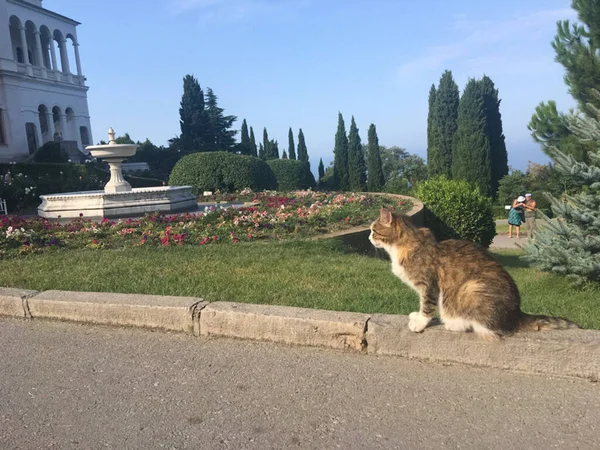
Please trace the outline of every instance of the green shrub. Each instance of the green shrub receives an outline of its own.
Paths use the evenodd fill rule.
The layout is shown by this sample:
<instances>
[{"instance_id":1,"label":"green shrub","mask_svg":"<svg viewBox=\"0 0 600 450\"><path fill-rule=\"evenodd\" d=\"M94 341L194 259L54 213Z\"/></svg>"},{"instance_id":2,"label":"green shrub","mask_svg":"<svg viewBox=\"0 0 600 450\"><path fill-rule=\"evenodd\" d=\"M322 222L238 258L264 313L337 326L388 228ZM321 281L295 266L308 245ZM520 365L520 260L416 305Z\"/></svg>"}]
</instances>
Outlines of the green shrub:
<instances>
[{"instance_id":1,"label":"green shrub","mask_svg":"<svg viewBox=\"0 0 600 450\"><path fill-rule=\"evenodd\" d=\"M314 182L314 178L310 172L309 166L305 163L299 160L281 159L276 159L267 161L275 176L278 184L278 191L291 191L311 188Z\"/></svg>"},{"instance_id":2,"label":"green shrub","mask_svg":"<svg viewBox=\"0 0 600 450\"><path fill-rule=\"evenodd\" d=\"M388 193L405 195L409 195L412 191L412 187L409 185L409 181L405 178L397 177L393 177L387 181L383 188L383 192Z\"/></svg>"},{"instance_id":3,"label":"green shrub","mask_svg":"<svg viewBox=\"0 0 600 450\"><path fill-rule=\"evenodd\" d=\"M509 211L505 209L505 205L493 205L492 210L493 217L495 220L506 219L508 218L508 215Z\"/></svg>"},{"instance_id":4,"label":"green shrub","mask_svg":"<svg viewBox=\"0 0 600 450\"><path fill-rule=\"evenodd\" d=\"M426 205L426 223L439 240L450 239L458 239L469 240L486 247L490 245L495 235L495 222L493 217L491 200L480 193L478 189L463 180L448 180L442 177L425 181L419 184L416 195Z\"/></svg>"},{"instance_id":5,"label":"green shrub","mask_svg":"<svg viewBox=\"0 0 600 450\"><path fill-rule=\"evenodd\" d=\"M60 142L50 141L41 146L37 151L33 153L29 159L31 162L40 163L68 163L69 159L68 155L61 147Z\"/></svg>"},{"instance_id":6,"label":"green shrub","mask_svg":"<svg viewBox=\"0 0 600 450\"><path fill-rule=\"evenodd\" d=\"M335 180L333 167L328 167L323 177L319 181L317 186L318 190L323 191L333 191L337 190L336 180Z\"/></svg>"},{"instance_id":7,"label":"green shrub","mask_svg":"<svg viewBox=\"0 0 600 450\"><path fill-rule=\"evenodd\" d=\"M193 191L197 195L205 191L224 191L231 192L249 188L255 191L276 189L277 181L271 169L267 163L255 157L238 155L225 152L204 152L190 154L180 159L171 172L169 184L175 186L188 185L193 187Z\"/></svg>"}]
</instances>

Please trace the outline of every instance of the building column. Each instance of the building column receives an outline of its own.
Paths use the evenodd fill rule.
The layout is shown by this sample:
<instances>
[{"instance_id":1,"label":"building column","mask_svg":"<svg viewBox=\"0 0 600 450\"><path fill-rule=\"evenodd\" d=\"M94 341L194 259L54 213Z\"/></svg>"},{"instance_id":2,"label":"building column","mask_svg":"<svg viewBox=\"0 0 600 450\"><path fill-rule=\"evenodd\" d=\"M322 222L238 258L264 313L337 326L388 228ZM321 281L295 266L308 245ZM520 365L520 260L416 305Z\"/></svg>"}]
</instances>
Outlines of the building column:
<instances>
[{"instance_id":1,"label":"building column","mask_svg":"<svg viewBox=\"0 0 600 450\"><path fill-rule=\"evenodd\" d=\"M53 114L50 110L47 115L48 127L49 141L52 141L54 137L55 130L54 125L54 116Z\"/></svg>"},{"instance_id":2,"label":"building column","mask_svg":"<svg viewBox=\"0 0 600 450\"><path fill-rule=\"evenodd\" d=\"M66 41L63 37L59 42L61 57L62 68L64 73L70 73L70 68L69 63L68 54L66 46Z\"/></svg>"},{"instance_id":3,"label":"building column","mask_svg":"<svg viewBox=\"0 0 600 450\"><path fill-rule=\"evenodd\" d=\"M75 53L77 72L77 74L80 78L82 75L82 71L80 58L79 49L79 44L75 42L73 44Z\"/></svg>"},{"instance_id":4,"label":"building column","mask_svg":"<svg viewBox=\"0 0 600 450\"><path fill-rule=\"evenodd\" d=\"M60 76L57 63L56 52L54 41L53 37L49 37L48 46L49 44L50 51L51 53L52 69L55 73L55 77L58 81L60 78Z\"/></svg>"},{"instance_id":5,"label":"building column","mask_svg":"<svg viewBox=\"0 0 600 450\"><path fill-rule=\"evenodd\" d=\"M35 36L36 44L37 48L38 64L41 67L42 75L45 79L47 75L45 66L44 65L44 61L41 41L39 29L34 32Z\"/></svg>"},{"instance_id":6,"label":"building column","mask_svg":"<svg viewBox=\"0 0 600 450\"><path fill-rule=\"evenodd\" d=\"M33 75L33 71L31 66L31 62L29 59L28 49L27 44L26 35L26 31L24 26L20 26L19 28L20 34L22 53L23 51L23 57L24 61L27 66L27 71L29 75Z\"/></svg>"}]
</instances>

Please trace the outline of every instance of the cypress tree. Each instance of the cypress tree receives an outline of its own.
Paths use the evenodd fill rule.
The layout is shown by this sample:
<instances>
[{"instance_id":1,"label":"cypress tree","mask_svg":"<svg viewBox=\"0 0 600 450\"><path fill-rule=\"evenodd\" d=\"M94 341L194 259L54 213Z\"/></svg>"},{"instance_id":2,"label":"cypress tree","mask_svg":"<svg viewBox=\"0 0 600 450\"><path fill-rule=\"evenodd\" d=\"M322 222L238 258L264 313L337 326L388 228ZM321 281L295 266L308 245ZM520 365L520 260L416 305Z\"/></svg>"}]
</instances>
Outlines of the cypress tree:
<instances>
[{"instance_id":1,"label":"cypress tree","mask_svg":"<svg viewBox=\"0 0 600 450\"><path fill-rule=\"evenodd\" d=\"M322 158L321 157L319 162L318 169L318 175L319 181L321 181L325 174L325 170Z\"/></svg>"},{"instance_id":2,"label":"cypress tree","mask_svg":"<svg viewBox=\"0 0 600 450\"><path fill-rule=\"evenodd\" d=\"M460 101L458 120L458 128L454 137L452 160L452 178L466 180L478 188L483 195L491 196L490 143L486 130L486 117L483 92L483 82L470 78L465 88Z\"/></svg>"},{"instance_id":3,"label":"cypress tree","mask_svg":"<svg viewBox=\"0 0 600 450\"><path fill-rule=\"evenodd\" d=\"M250 127L250 147L251 153L249 154L256 157L258 154L255 137L254 132L252 127Z\"/></svg>"},{"instance_id":4,"label":"cypress tree","mask_svg":"<svg viewBox=\"0 0 600 450\"><path fill-rule=\"evenodd\" d=\"M305 138L302 129L299 129L298 140L298 147L297 152L298 160L302 161L308 164L309 164L309 158L305 141Z\"/></svg>"},{"instance_id":5,"label":"cypress tree","mask_svg":"<svg viewBox=\"0 0 600 450\"><path fill-rule=\"evenodd\" d=\"M241 145L240 143L241 154L246 155L252 155L252 149L246 119L243 119L241 130Z\"/></svg>"},{"instance_id":6,"label":"cypress tree","mask_svg":"<svg viewBox=\"0 0 600 450\"><path fill-rule=\"evenodd\" d=\"M368 174L367 185L369 192L381 192L382 189L385 183L381 156L375 124L371 124L368 130L368 142L367 165Z\"/></svg>"},{"instance_id":7,"label":"cypress tree","mask_svg":"<svg viewBox=\"0 0 600 450\"><path fill-rule=\"evenodd\" d=\"M238 118L232 115L224 115L224 110L218 106L217 102L218 98L214 93L211 88L207 88L205 106L211 129L210 134L209 151L234 151L235 147L235 138L236 130L231 129L233 124Z\"/></svg>"},{"instance_id":8,"label":"cypress tree","mask_svg":"<svg viewBox=\"0 0 600 450\"><path fill-rule=\"evenodd\" d=\"M265 160L266 158L264 147L262 143L259 143L258 156L260 159Z\"/></svg>"},{"instance_id":9,"label":"cypress tree","mask_svg":"<svg viewBox=\"0 0 600 450\"><path fill-rule=\"evenodd\" d=\"M366 188L366 167L359 131L355 122L354 116L352 116L351 124L348 137L348 168L349 172L348 177L350 190L357 191L364 191Z\"/></svg>"},{"instance_id":10,"label":"cypress tree","mask_svg":"<svg viewBox=\"0 0 600 450\"><path fill-rule=\"evenodd\" d=\"M434 141L433 145L434 151L430 160L428 157L428 170L429 176L445 175L450 178L452 175L452 150L454 135L457 129L457 123L459 104L459 92L458 87L453 78L451 71L446 70L441 77L439 85L435 95L435 110L432 122L434 123L432 137Z\"/></svg>"},{"instance_id":11,"label":"cypress tree","mask_svg":"<svg viewBox=\"0 0 600 450\"><path fill-rule=\"evenodd\" d=\"M428 103L427 134L427 155L428 167L431 167L431 162L437 158L436 154L437 150L435 146L435 138L436 134L435 123L435 107L436 91L435 84L432 84L429 94Z\"/></svg>"},{"instance_id":12,"label":"cypress tree","mask_svg":"<svg viewBox=\"0 0 600 450\"><path fill-rule=\"evenodd\" d=\"M296 155L293 132L290 126L288 134L288 147L289 159L294 160L296 159Z\"/></svg>"},{"instance_id":13,"label":"cypress tree","mask_svg":"<svg viewBox=\"0 0 600 450\"><path fill-rule=\"evenodd\" d=\"M285 150L284 149L282 156L281 160L282 159L288 159L288 156Z\"/></svg>"},{"instance_id":14,"label":"cypress tree","mask_svg":"<svg viewBox=\"0 0 600 450\"><path fill-rule=\"evenodd\" d=\"M488 76L483 76L482 81L483 99L486 118L486 133L488 137L490 146L490 165L491 187L491 195L495 197L498 190L500 180L508 174L508 158L503 130L501 114L499 108L501 102L498 95L498 91L493 82Z\"/></svg>"},{"instance_id":15,"label":"cypress tree","mask_svg":"<svg viewBox=\"0 0 600 450\"><path fill-rule=\"evenodd\" d=\"M263 158L261 159L267 160L270 156L270 150L269 145L270 147L270 142L268 137L268 133L266 127L264 127L263 132L263 144L262 142L263 148Z\"/></svg>"},{"instance_id":16,"label":"cypress tree","mask_svg":"<svg viewBox=\"0 0 600 450\"><path fill-rule=\"evenodd\" d=\"M348 139L346 135L344 119L340 111L338 114L338 125L335 137L334 156L334 182L338 189L345 191L349 189L348 154Z\"/></svg>"},{"instance_id":17,"label":"cypress tree","mask_svg":"<svg viewBox=\"0 0 600 450\"><path fill-rule=\"evenodd\" d=\"M211 126L205 109L204 94L197 79L191 75L186 75L183 80L183 93L179 108L181 135L178 142L182 149L185 153L201 151L207 151L210 149L211 135Z\"/></svg>"},{"instance_id":18,"label":"cypress tree","mask_svg":"<svg viewBox=\"0 0 600 450\"><path fill-rule=\"evenodd\" d=\"M268 150L265 151L265 158L266 160L279 159L280 155L279 156L278 142L275 140L270 140L268 146Z\"/></svg>"}]
</instances>

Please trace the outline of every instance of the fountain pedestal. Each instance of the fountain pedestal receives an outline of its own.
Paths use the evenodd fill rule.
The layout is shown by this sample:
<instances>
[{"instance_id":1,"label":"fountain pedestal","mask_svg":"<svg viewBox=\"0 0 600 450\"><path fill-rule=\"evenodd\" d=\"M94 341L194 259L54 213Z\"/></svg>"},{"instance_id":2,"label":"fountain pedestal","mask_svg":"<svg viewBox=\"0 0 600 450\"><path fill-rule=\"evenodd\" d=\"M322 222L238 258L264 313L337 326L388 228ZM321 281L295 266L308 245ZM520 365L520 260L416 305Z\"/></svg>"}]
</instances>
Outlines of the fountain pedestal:
<instances>
[{"instance_id":1,"label":"fountain pedestal","mask_svg":"<svg viewBox=\"0 0 600 450\"><path fill-rule=\"evenodd\" d=\"M116 218L141 216L157 212L162 213L172 213L186 211L191 211L197 208L197 198L193 195L191 186L170 186L139 188L132 189L131 185L123 178L121 166L124 160L134 155L137 150L137 144L116 144L114 138L115 134L111 127L109 131L109 144L87 147L92 156L106 161L110 165L111 178L102 191L94 191L74 192L40 196L42 202L38 209L38 215L45 218L54 218L69 219L81 217L94 220L105 218Z\"/></svg>"}]
</instances>

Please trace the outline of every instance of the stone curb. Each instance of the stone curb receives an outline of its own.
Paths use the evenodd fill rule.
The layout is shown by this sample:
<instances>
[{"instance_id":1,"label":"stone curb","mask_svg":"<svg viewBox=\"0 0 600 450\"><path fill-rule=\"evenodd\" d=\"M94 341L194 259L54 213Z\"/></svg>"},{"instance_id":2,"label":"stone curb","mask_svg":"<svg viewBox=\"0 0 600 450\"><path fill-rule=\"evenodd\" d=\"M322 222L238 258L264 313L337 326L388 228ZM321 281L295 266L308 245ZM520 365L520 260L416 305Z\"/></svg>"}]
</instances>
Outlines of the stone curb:
<instances>
[{"instance_id":1,"label":"stone curb","mask_svg":"<svg viewBox=\"0 0 600 450\"><path fill-rule=\"evenodd\" d=\"M596 381L600 380L600 330L572 330L522 333L494 342L485 341L473 334L448 332L439 326L431 326L418 335L407 330L408 318L404 316L327 311L290 307L222 302L208 303L199 298L132 294L55 291L38 292L18 289L0 288L0 316L35 319L40 318L119 326L130 326L183 332L197 336L216 336L330 348L379 355L399 356L424 360L472 365L567 377L578 377Z\"/></svg>"}]
</instances>

